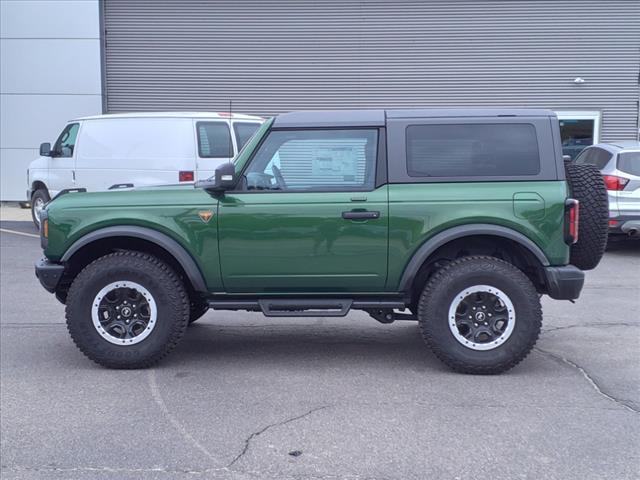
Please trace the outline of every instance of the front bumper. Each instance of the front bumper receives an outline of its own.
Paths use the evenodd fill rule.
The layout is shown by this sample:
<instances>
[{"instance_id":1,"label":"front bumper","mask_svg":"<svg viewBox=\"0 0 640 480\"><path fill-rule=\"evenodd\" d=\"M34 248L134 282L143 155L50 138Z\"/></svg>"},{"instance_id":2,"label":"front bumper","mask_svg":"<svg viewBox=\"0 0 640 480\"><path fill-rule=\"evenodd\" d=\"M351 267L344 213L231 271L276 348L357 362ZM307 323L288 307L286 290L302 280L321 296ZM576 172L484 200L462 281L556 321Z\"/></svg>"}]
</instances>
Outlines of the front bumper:
<instances>
[{"instance_id":1,"label":"front bumper","mask_svg":"<svg viewBox=\"0 0 640 480\"><path fill-rule=\"evenodd\" d=\"M585 273L573 265L565 265L567 266L549 267L545 267L544 271L547 289L547 293L551 298L559 300L573 300L578 298L584 285Z\"/></svg>"},{"instance_id":2,"label":"front bumper","mask_svg":"<svg viewBox=\"0 0 640 480\"><path fill-rule=\"evenodd\" d=\"M64 265L54 263L45 258L41 258L35 265L35 273L41 284L45 289L51 293L54 293L64 272Z\"/></svg>"}]
</instances>

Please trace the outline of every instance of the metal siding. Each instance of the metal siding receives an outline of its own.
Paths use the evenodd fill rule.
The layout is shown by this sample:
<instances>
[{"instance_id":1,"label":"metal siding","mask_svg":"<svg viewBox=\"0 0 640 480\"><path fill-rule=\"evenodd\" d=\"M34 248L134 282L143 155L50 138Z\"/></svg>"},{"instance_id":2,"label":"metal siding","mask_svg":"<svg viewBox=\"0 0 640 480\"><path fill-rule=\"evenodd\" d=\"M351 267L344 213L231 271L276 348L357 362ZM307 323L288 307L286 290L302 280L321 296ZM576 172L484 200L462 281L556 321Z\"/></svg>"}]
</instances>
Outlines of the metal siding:
<instances>
[{"instance_id":1,"label":"metal siding","mask_svg":"<svg viewBox=\"0 0 640 480\"><path fill-rule=\"evenodd\" d=\"M440 106L487 106L540 107L562 110L600 110L602 114L602 141L637 137L640 51L640 2L632 0L593 0L431 1L291 1L105 0L107 108L109 112L164 110L227 110L232 99L234 111L264 115L303 109ZM573 84L576 77L585 78L585 84Z\"/></svg>"}]
</instances>

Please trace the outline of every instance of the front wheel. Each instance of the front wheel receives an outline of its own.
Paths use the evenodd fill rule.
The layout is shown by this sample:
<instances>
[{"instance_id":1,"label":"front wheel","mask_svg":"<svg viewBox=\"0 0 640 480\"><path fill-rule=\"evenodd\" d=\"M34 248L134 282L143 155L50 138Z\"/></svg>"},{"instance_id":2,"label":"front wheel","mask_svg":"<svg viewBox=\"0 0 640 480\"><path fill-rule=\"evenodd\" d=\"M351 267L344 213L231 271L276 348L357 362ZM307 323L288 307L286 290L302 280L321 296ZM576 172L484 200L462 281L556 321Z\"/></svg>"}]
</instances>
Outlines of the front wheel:
<instances>
[{"instance_id":1,"label":"front wheel","mask_svg":"<svg viewBox=\"0 0 640 480\"><path fill-rule=\"evenodd\" d=\"M67 326L73 340L82 352L93 361L103 366L113 368L143 368L153 365L169 353L183 336L189 320L189 298L182 281L170 267L152 255L131 251L122 251L104 256L96 260L83 269L74 280L69 290L66 305Z\"/></svg>"},{"instance_id":2,"label":"front wheel","mask_svg":"<svg viewBox=\"0 0 640 480\"><path fill-rule=\"evenodd\" d=\"M50 201L49 195L46 189L41 188L34 192L31 198L31 209L32 219L35 225L39 229L40 227L40 213L43 209L46 204Z\"/></svg>"},{"instance_id":3,"label":"front wheel","mask_svg":"<svg viewBox=\"0 0 640 480\"><path fill-rule=\"evenodd\" d=\"M418 318L424 339L438 358L456 371L475 374L494 374L503 372L513 367L528 355L537 340L541 329L542 313L539 297L531 281L518 269L511 264L493 257L477 256L460 258L440 270L427 282L418 304Z\"/></svg>"}]
</instances>

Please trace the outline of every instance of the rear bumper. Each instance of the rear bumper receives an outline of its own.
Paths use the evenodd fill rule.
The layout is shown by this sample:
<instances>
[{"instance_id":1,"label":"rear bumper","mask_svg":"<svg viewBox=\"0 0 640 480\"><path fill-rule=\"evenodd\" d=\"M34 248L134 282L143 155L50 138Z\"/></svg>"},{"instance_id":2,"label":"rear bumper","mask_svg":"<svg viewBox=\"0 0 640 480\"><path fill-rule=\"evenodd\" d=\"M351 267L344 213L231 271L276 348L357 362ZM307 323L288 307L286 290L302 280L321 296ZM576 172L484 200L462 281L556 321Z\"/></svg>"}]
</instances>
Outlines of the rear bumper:
<instances>
[{"instance_id":1,"label":"rear bumper","mask_svg":"<svg viewBox=\"0 0 640 480\"><path fill-rule=\"evenodd\" d=\"M45 258L41 258L35 265L35 273L41 284L49 293L54 293L64 272L64 266L62 265L51 262Z\"/></svg>"},{"instance_id":2,"label":"rear bumper","mask_svg":"<svg viewBox=\"0 0 640 480\"><path fill-rule=\"evenodd\" d=\"M614 234L640 235L640 213L637 215L627 215L610 218L609 223L609 233Z\"/></svg>"},{"instance_id":3,"label":"rear bumper","mask_svg":"<svg viewBox=\"0 0 640 480\"><path fill-rule=\"evenodd\" d=\"M553 299L564 300L573 300L578 298L583 287L585 275L583 271L572 265L553 267L545 267L544 271L548 295Z\"/></svg>"}]
</instances>

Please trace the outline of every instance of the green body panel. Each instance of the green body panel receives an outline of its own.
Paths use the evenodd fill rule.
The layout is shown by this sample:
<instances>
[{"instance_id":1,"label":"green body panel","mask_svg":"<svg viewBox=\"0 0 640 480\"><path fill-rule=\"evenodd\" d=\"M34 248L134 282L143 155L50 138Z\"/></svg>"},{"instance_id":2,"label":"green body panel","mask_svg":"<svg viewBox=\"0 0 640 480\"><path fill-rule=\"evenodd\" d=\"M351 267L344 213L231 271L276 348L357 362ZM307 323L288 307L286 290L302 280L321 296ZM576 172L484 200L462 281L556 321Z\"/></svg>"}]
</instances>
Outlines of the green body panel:
<instances>
[{"instance_id":1,"label":"green body panel","mask_svg":"<svg viewBox=\"0 0 640 480\"><path fill-rule=\"evenodd\" d=\"M175 240L187 250L193 258L203 274L208 287L213 290L221 287L220 264L218 256L217 213L218 200L202 189L195 189L192 185L142 188L129 191L116 191L89 193L71 193L58 198L48 206L49 224L49 241L44 253L50 260L57 261L73 243L91 231L112 226L132 225L150 228L162 233ZM215 213L208 223L203 222L198 213L202 211L210 211Z\"/></svg>"},{"instance_id":2,"label":"green body panel","mask_svg":"<svg viewBox=\"0 0 640 480\"><path fill-rule=\"evenodd\" d=\"M296 292L305 291L328 292L362 292L383 291L387 275L388 189L386 185L371 192L288 193L270 192L229 193L221 198L219 212L220 251L225 291L232 293L257 292ZM342 211L365 210L380 212L379 218L366 220L350 220L342 218Z\"/></svg>"},{"instance_id":3,"label":"green body panel","mask_svg":"<svg viewBox=\"0 0 640 480\"><path fill-rule=\"evenodd\" d=\"M492 224L507 227L521 233L541 248L551 265L567 265L570 249L564 242L564 204L568 191L565 181L536 181L532 182L489 182L394 184L384 185L371 192L228 192L218 197L190 185L140 188L132 190L91 193L69 193L48 204L49 238L45 254L51 261L59 261L72 244L90 232L104 227L134 225L153 229L175 240L190 254L202 273L210 293L277 295L281 294L374 293L382 295L397 292L403 271L416 251L433 236L449 228L469 224ZM272 119L263 124L236 159L236 171L240 172L273 123ZM342 218L342 213L353 210L379 211L379 219L351 220ZM214 215L207 223L201 219L200 212L210 212Z\"/></svg>"},{"instance_id":4,"label":"green body panel","mask_svg":"<svg viewBox=\"0 0 640 480\"><path fill-rule=\"evenodd\" d=\"M438 233L455 226L473 224L493 224L510 228L521 233L534 242L545 254L551 265L567 265L570 248L564 243L564 203L567 196L567 184L563 181L544 182L471 182L467 183L395 184L389 186L389 260L388 287L392 289L397 286L405 267L414 253L424 242Z\"/></svg>"}]
</instances>

